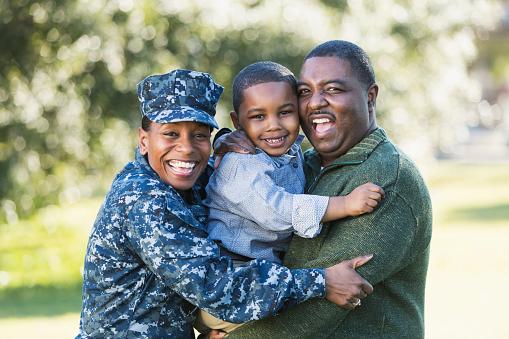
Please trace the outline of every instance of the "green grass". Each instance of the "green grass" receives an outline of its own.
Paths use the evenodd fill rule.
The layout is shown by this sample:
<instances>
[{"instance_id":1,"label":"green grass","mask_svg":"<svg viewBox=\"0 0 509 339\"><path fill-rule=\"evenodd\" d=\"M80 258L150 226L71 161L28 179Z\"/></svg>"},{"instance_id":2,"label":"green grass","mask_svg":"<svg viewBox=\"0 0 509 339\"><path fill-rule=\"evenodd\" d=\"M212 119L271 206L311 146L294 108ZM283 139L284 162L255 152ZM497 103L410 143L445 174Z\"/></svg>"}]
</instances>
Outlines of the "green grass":
<instances>
[{"instance_id":1,"label":"green grass","mask_svg":"<svg viewBox=\"0 0 509 339\"><path fill-rule=\"evenodd\" d=\"M474 338L479 337L502 338L509 337L509 328L504 320L505 306L509 301L503 292L509 281L509 260L505 250L509 232L509 165L469 165L450 163L435 163L424 168L423 173L430 188L434 212L434 231L428 283L426 312L427 338ZM67 206L51 206L40 211L30 219L9 225L0 225L0 326L2 338L67 338L76 334L81 303L81 271L88 234L100 204L101 198Z\"/></svg>"}]
</instances>

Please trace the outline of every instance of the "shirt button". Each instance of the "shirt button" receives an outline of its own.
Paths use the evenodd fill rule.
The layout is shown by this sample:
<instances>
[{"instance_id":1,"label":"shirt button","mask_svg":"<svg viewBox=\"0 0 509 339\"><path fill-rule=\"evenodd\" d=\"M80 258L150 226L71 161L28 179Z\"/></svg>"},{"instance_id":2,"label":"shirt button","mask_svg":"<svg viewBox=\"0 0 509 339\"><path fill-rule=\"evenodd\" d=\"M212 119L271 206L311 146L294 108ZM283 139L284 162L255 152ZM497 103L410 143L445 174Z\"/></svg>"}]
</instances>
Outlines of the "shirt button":
<instances>
[{"instance_id":1,"label":"shirt button","mask_svg":"<svg viewBox=\"0 0 509 339\"><path fill-rule=\"evenodd\" d=\"M294 168L298 168L299 167L298 163L294 163L293 166Z\"/></svg>"}]
</instances>

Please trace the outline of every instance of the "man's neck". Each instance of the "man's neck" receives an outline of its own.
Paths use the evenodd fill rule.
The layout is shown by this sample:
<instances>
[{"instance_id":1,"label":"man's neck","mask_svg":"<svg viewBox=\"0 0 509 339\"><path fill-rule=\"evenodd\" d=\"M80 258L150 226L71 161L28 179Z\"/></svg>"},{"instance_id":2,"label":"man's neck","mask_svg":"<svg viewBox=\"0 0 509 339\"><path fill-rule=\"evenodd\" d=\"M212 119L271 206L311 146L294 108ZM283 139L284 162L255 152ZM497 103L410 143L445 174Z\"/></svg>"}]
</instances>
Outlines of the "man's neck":
<instances>
[{"instance_id":1,"label":"man's neck","mask_svg":"<svg viewBox=\"0 0 509 339\"><path fill-rule=\"evenodd\" d=\"M347 144L341 145L334 153L328 154L323 154L319 153L322 168L327 166L334 162L337 159L345 154L356 145L369 135L378 128L377 124L375 122L359 140L355 140Z\"/></svg>"}]
</instances>

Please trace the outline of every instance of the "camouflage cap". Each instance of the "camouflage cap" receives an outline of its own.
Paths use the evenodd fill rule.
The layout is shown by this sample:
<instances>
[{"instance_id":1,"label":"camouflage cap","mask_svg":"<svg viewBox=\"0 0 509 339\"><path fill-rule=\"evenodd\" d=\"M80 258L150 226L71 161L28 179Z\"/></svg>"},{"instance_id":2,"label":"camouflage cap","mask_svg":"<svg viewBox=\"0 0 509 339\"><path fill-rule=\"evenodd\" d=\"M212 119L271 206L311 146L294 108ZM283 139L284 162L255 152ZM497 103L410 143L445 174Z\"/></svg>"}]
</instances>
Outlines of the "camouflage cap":
<instances>
[{"instance_id":1,"label":"camouflage cap","mask_svg":"<svg viewBox=\"0 0 509 339\"><path fill-rule=\"evenodd\" d=\"M152 121L159 123L166 123L186 121L192 121L206 124L218 129L218 125L214 118L216 111L216 105L223 91L223 87L215 82L210 75L206 73L182 69L177 69L168 73L159 75L152 75L147 77L137 84L137 88L138 98L140 102L140 108L142 116L145 116Z\"/></svg>"}]
</instances>

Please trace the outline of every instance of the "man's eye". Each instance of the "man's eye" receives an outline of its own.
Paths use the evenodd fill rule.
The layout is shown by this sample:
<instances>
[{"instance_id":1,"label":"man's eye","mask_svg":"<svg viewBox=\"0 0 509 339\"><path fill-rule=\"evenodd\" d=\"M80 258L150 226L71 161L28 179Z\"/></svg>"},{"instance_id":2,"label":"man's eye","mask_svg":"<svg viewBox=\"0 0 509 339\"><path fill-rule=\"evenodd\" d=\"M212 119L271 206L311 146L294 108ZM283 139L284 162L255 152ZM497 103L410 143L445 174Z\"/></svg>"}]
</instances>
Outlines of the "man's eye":
<instances>
[{"instance_id":1,"label":"man's eye","mask_svg":"<svg viewBox=\"0 0 509 339\"><path fill-rule=\"evenodd\" d=\"M297 93L299 97L300 96L303 96L308 95L310 91L307 89L299 89Z\"/></svg>"},{"instance_id":2,"label":"man's eye","mask_svg":"<svg viewBox=\"0 0 509 339\"><path fill-rule=\"evenodd\" d=\"M337 87L330 87L326 89L326 92L331 93L337 93L341 92L341 89Z\"/></svg>"},{"instance_id":3,"label":"man's eye","mask_svg":"<svg viewBox=\"0 0 509 339\"><path fill-rule=\"evenodd\" d=\"M178 133L172 131L168 131L162 134L166 135L164 136L173 137L177 137L178 135Z\"/></svg>"}]
</instances>

